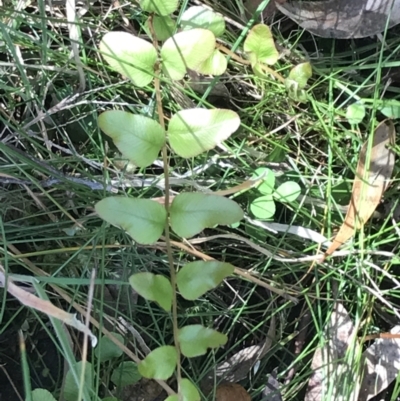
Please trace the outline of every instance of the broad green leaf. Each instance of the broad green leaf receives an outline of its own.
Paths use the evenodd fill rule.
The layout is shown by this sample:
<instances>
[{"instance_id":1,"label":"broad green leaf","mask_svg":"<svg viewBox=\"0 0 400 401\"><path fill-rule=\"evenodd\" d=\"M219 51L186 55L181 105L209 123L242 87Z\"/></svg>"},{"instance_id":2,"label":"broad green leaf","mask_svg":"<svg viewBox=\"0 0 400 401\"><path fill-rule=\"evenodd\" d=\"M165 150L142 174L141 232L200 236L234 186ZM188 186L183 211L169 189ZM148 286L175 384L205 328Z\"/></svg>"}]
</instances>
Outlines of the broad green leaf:
<instances>
[{"instance_id":1,"label":"broad green leaf","mask_svg":"<svg viewBox=\"0 0 400 401\"><path fill-rule=\"evenodd\" d=\"M346 111L346 117L349 123L352 124L357 124L361 123L366 113L365 107L363 104L359 103L354 103L349 106L348 107Z\"/></svg>"},{"instance_id":2,"label":"broad green leaf","mask_svg":"<svg viewBox=\"0 0 400 401\"><path fill-rule=\"evenodd\" d=\"M379 109L383 115L389 118L395 119L399 119L400 117L400 102L396 100L386 100L388 101L383 101L383 105Z\"/></svg>"},{"instance_id":3,"label":"broad green leaf","mask_svg":"<svg viewBox=\"0 0 400 401\"><path fill-rule=\"evenodd\" d=\"M120 362L119 366L114 369L111 376L111 380L116 386L121 387L128 386L137 383L142 377L138 370L138 366L135 362L131 361L125 361L121 363Z\"/></svg>"},{"instance_id":4,"label":"broad green leaf","mask_svg":"<svg viewBox=\"0 0 400 401\"><path fill-rule=\"evenodd\" d=\"M123 351L113 342L106 336L102 336L94 352L96 358L102 362L110 360L114 358L117 358L123 354ZM114 337L115 337L122 343L124 343L124 339L122 335L118 333L112 333Z\"/></svg>"},{"instance_id":5,"label":"broad green leaf","mask_svg":"<svg viewBox=\"0 0 400 401\"><path fill-rule=\"evenodd\" d=\"M157 302L164 310L168 312L171 310L172 300L172 287L170 281L165 277L161 275L156 275L152 273L147 272L137 273L129 277L130 284L137 293L143 297L148 300Z\"/></svg>"},{"instance_id":6,"label":"broad green leaf","mask_svg":"<svg viewBox=\"0 0 400 401\"><path fill-rule=\"evenodd\" d=\"M275 185L275 176L274 172L270 169L262 167L263 168L258 168L255 172L252 177L253 180L255 180L259 177L263 177L262 181L259 185L258 183L257 189L264 195L269 195L273 193Z\"/></svg>"},{"instance_id":7,"label":"broad green leaf","mask_svg":"<svg viewBox=\"0 0 400 401\"><path fill-rule=\"evenodd\" d=\"M169 16L162 16L154 15L152 19L153 23L153 27L156 37L158 41L164 41L170 37L171 37L175 30L175 26L176 24L174 20ZM146 22L146 27L148 28L149 27L149 23L150 17Z\"/></svg>"},{"instance_id":8,"label":"broad green leaf","mask_svg":"<svg viewBox=\"0 0 400 401\"><path fill-rule=\"evenodd\" d=\"M186 158L193 157L213 148L228 138L231 134L237 130L240 125L240 117L233 111L225 109L205 109L195 108L180 111L173 115L169 123L168 130L168 136L169 142L173 150L180 156Z\"/></svg>"},{"instance_id":9,"label":"broad green leaf","mask_svg":"<svg viewBox=\"0 0 400 401\"><path fill-rule=\"evenodd\" d=\"M244 43L244 51L247 52L251 63L253 67L259 62L271 65L275 64L278 60L279 54L277 50L273 39L272 34L268 26L262 24L258 24L253 27L250 31Z\"/></svg>"},{"instance_id":10,"label":"broad green leaf","mask_svg":"<svg viewBox=\"0 0 400 401\"><path fill-rule=\"evenodd\" d=\"M226 71L227 67L227 60L225 56L217 49L215 49L212 55L199 66L197 71L202 74L207 75L217 75L215 76L222 75Z\"/></svg>"},{"instance_id":11,"label":"broad green leaf","mask_svg":"<svg viewBox=\"0 0 400 401\"><path fill-rule=\"evenodd\" d=\"M173 80L179 80L183 78L188 68L197 71L204 61L211 56L216 46L216 42L214 34L208 30L198 28L192 30L181 32L166 40L161 49L162 66L165 73Z\"/></svg>"},{"instance_id":12,"label":"broad green leaf","mask_svg":"<svg viewBox=\"0 0 400 401\"><path fill-rule=\"evenodd\" d=\"M115 397L105 397L107 398L103 398L102 401L121 401L121 400Z\"/></svg>"},{"instance_id":13,"label":"broad green leaf","mask_svg":"<svg viewBox=\"0 0 400 401\"><path fill-rule=\"evenodd\" d=\"M311 78L312 74L312 67L310 63L309 62L305 62L297 65L291 69L287 80L288 82L293 81L297 83L297 89L304 89L306 86L309 78Z\"/></svg>"},{"instance_id":14,"label":"broad green leaf","mask_svg":"<svg viewBox=\"0 0 400 401\"><path fill-rule=\"evenodd\" d=\"M273 195L275 199L281 202L284 202L288 203L293 202L297 199L301 192L301 188L298 183L297 183L293 181L287 181L280 185L276 190Z\"/></svg>"},{"instance_id":15,"label":"broad green leaf","mask_svg":"<svg viewBox=\"0 0 400 401\"><path fill-rule=\"evenodd\" d=\"M152 244L156 242L162 234L166 220L166 212L164 207L160 204L154 201L146 199L130 198L119 196L114 196L103 199L95 205L95 210L102 219L113 225L121 228L128 232L134 240L142 244Z\"/></svg>"},{"instance_id":16,"label":"broad green leaf","mask_svg":"<svg viewBox=\"0 0 400 401\"><path fill-rule=\"evenodd\" d=\"M102 113L98 119L98 125L113 141L124 157L125 157L140 167L146 167L152 163L157 157L165 141L165 132L159 123L151 118L140 115L136 115L128 112L117 110L110 110Z\"/></svg>"},{"instance_id":17,"label":"broad green leaf","mask_svg":"<svg viewBox=\"0 0 400 401\"><path fill-rule=\"evenodd\" d=\"M189 238L201 232L203 229L212 227L218 224L227 225L232 224L242 219L244 214L239 205L235 202L229 199L217 195L198 193L181 193L174 198L170 210L170 223L173 230L180 236L185 238Z\"/></svg>"},{"instance_id":18,"label":"broad green leaf","mask_svg":"<svg viewBox=\"0 0 400 401\"><path fill-rule=\"evenodd\" d=\"M164 16L171 14L177 10L179 2L179 0L140 0L140 8L144 11L151 13L155 13L159 15Z\"/></svg>"},{"instance_id":19,"label":"broad green leaf","mask_svg":"<svg viewBox=\"0 0 400 401\"><path fill-rule=\"evenodd\" d=\"M76 401L78 398L79 390L78 385L75 380L75 379L70 370L66 373L63 395L65 401ZM84 380L84 384L87 388L90 394L93 387L93 375L94 369L90 362L86 362L85 365ZM82 361L76 363L76 369L77 377L80 378L82 370Z\"/></svg>"},{"instance_id":20,"label":"broad green leaf","mask_svg":"<svg viewBox=\"0 0 400 401\"><path fill-rule=\"evenodd\" d=\"M182 396L182 401L200 401L201 398L199 393L197 389L190 380L189 380L185 378L181 380L180 392ZM179 401L179 399L178 395L172 395L166 398L165 401Z\"/></svg>"},{"instance_id":21,"label":"broad green leaf","mask_svg":"<svg viewBox=\"0 0 400 401\"><path fill-rule=\"evenodd\" d=\"M268 219L272 217L275 213L276 209L276 206L274 201L272 195L267 195L256 198L250 205L250 209L254 216L259 219Z\"/></svg>"},{"instance_id":22,"label":"broad green leaf","mask_svg":"<svg viewBox=\"0 0 400 401\"><path fill-rule=\"evenodd\" d=\"M227 343L227 336L213 329L204 327L201 325L189 325L179 329L178 336L180 347L183 355L190 358L206 354L208 348L216 348Z\"/></svg>"},{"instance_id":23,"label":"broad green leaf","mask_svg":"<svg viewBox=\"0 0 400 401\"><path fill-rule=\"evenodd\" d=\"M173 374L176 367L177 361L178 356L175 347L171 346L162 346L157 348L147 355L145 359L138 366L140 374L144 377L151 379L166 380L170 378Z\"/></svg>"},{"instance_id":24,"label":"broad green leaf","mask_svg":"<svg viewBox=\"0 0 400 401\"><path fill-rule=\"evenodd\" d=\"M225 30L225 21L222 15L218 14L211 10L202 6L192 6L187 9L182 15L180 21L182 26L184 30L189 29L198 28L202 28L207 29L213 32L216 37L222 36Z\"/></svg>"},{"instance_id":25,"label":"broad green leaf","mask_svg":"<svg viewBox=\"0 0 400 401\"><path fill-rule=\"evenodd\" d=\"M181 294L185 299L194 300L201 296L208 291L216 287L228 276L234 272L234 268L231 264L215 261L194 261L196 262L191 262L184 265L177 275L177 285Z\"/></svg>"},{"instance_id":26,"label":"broad green leaf","mask_svg":"<svg viewBox=\"0 0 400 401\"><path fill-rule=\"evenodd\" d=\"M124 76L132 80L135 85L139 87L143 87L147 85L153 80L154 74L154 66L157 59L157 54L156 50L152 44L127 32L108 32L103 38L100 43L99 47L103 57L112 68Z\"/></svg>"},{"instance_id":27,"label":"broad green leaf","mask_svg":"<svg viewBox=\"0 0 400 401\"><path fill-rule=\"evenodd\" d=\"M188 379L184 377L181 381L180 386L180 392L183 396L183 401L200 401L201 398L199 393L195 385Z\"/></svg>"},{"instance_id":28,"label":"broad green leaf","mask_svg":"<svg viewBox=\"0 0 400 401\"><path fill-rule=\"evenodd\" d=\"M56 401L56 400L53 396L48 390L44 389L36 389L32 391L31 396L31 401Z\"/></svg>"}]
</instances>

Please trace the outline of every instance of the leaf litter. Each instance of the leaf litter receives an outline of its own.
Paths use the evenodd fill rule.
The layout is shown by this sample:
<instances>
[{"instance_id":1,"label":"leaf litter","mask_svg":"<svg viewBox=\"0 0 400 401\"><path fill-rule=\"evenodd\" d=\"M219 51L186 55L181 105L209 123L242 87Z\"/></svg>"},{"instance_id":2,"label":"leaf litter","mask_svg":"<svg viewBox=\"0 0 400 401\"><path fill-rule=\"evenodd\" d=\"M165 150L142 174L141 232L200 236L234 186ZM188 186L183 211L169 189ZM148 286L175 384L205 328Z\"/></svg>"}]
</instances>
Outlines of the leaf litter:
<instances>
[{"instance_id":1,"label":"leaf litter","mask_svg":"<svg viewBox=\"0 0 400 401\"><path fill-rule=\"evenodd\" d=\"M362 38L382 33L387 26L390 28L400 23L400 0L375 0L371 1L363 0L326 0L322 1L297 1L289 3L287 2L276 2L276 7L285 15L294 21L306 30L318 36L324 37L341 39L352 38Z\"/></svg>"},{"instance_id":2,"label":"leaf litter","mask_svg":"<svg viewBox=\"0 0 400 401\"><path fill-rule=\"evenodd\" d=\"M329 321L324 330L325 343L315 351L312 362L313 373L310 378L306 392L305 401L321 401L327 399L331 399L343 401L368 401L387 388L396 378L400 370L400 326L393 327L390 333L394 338L387 336L378 339L361 354L361 346L356 336L357 332L349 314L341 303L336 304Z\"/></svg>"},{"instance_id":3,"label":"leaf litter","mask_svg":"<svg viewBox=\"0 0 400 401\"><path fill-rule=\"evenodd\" d=\"M354 235L355 230L359 230L370 218L381 201L383 194L386 190L393 172L395 161L395 153L387 146L395 144L395 129L392 121L384 122L378 125L375 131L370 152L368 152L368 141L362 146L352 190L352 195L347 213L343 223L333 242L324 254L324 258L330 255Z\"/></svg>"}]
</instances>

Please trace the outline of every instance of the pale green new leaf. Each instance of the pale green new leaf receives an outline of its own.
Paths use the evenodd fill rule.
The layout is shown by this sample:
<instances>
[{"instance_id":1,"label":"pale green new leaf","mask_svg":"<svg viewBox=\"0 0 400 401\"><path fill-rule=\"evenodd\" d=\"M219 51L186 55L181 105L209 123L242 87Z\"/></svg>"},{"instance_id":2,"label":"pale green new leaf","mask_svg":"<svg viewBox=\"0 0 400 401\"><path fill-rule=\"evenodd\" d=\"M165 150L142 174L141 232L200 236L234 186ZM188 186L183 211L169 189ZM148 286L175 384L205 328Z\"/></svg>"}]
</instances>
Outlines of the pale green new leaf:
<instances>
[{"instance_id":1,"label":"pale green new leaf","mask_svg":"<svg viewBox=\"0 0 400 401\"><path fill-rule=\"evenodd\" d=\"M101 41L99 47L103 57L112 68L124 76L132 80L135 85L139 87L143 87L149 84L152 80L154 76L154 66L157 59L157 54L156 50L152 44L127 32L108 32Z\"/></svg>"},{"instance_id":2,"label":"pale green new leaf","mask_svg":"<svg viewBox=\"0 0 400 401\"><path fill-rule=\"evenodd\" d=\"M111 138L124 157L130 160L136 165L140 167L145 167L151 164L157 157L165 141L165 132L158 122L148 117L118 110L110 110L102 113L98 118L98 124L101 130Z\"/></svg>"},{"instance_id":3,"label":"pale green new leaf","mask_svg":"<svg viewBox=\"0 0 400 401\"><path fill-rule=\"evenodd\" d=\"M200 395L197 389L190 380L189 380L185 378L181 380L180 391L181 396L182 394L182 401L200 401L201 399ZM167 401L179 401L179 399L178 395L171 395L164 400Z\"/></svg>"},{"instance_id":4,"label":"pale green new leaf","mask_svg":"<svg viewBox=\"0 0 400 401\"><path fill-rule=\"evenodd\" d=\"M159 15L164 16L171 14L177 10L179 2L179 0L140 0L140 8L144 11L151 13L155 13Z\"/></svg>"},{"instance_id":5,"label":"pale green new leaf","mask_svg":"<svg viewBox=\"0 0 400 401\"><path fill-rule=\"evenodd\" d=\"M119 196L104 198L95 205L95 210L102 219L113 225L121 228L128 232L132 237L136 241L143 244L153 244L159 239L163 232L166 220L166 212L164 207L160 204L154 201L147 199L130 198Z\"/></svg>"},{"instance_id":6,"label":"pale green new leaf","mask_svg":"<svg viewBox=\"0 0 400 401\"><path fill-rule=\"evenodd\" d=\"M225 225L229 225L241 220L244 214L242 210L238 204L232 200L217 195L198 193L181 193L174 198L170 210L170 223L173 230L180 236L185 238L189 238L201 232L203 229L212 227L218 224Z\"/></svg>"},{"instance_id":7,"label":"pale green new leaf","mask_svg":"<svg viewBox=\"0 0 400 401\"><path fill-rule=\"evenodd\" d=\"M195 108L180 111L173 115L169 123L168 130L168 140L173 150L180 156L186 158L193 157L213 148L228 138L231 134L237 130L240 125L240 118L234 111L223 109L205 109Z\"/></svg>"},{"instance_id":8,"label":"pale green new leaf","mask_svg":"<svg viewBox=\"0 0 400 401\"><path fill-rule=\"evenodd\" d=\"M389 99L391 100L384 100L381 107L379 109L382 114L387 117L393 119L399 119L400 117L400 103L399 101L394 99Z\"/></svg>"},{"instance_id":9,"label":"pale green new leaf","mask_svg":"<svg viewBox=\"0 0 400 401\"><path fill-rule=\"evenodd\" d=\"M147 355L145 359L138 365L139 372L142 376L150 379L167 380L172 376L177 364L177 358L178 358L176 349L172 346L162 346L157 348Z\"/></svg>"},{"instance_id":10,"label":"pale green new leaf","mask_svg":"<svg viewBox=\"0 0 400 401\"><path fill-rule=\"evenodd\" d=\"M293 181L287 181L280 185L276 190L273 195L275 199L279 201L288 203L293 202L297 199L301 192L301 188L298 183L297 183Z\"/></svg>"},{"instance_id":11,"label":"pale green new leaf","mask_svg":"<svg viewBox=\"0 0 400 401\"><path fill-rule=\"evenodd\" d=\"M213 32L216 37L220 36L224 33L225 29L225 21L222 15L216 13L212 10L201 6L192 6L187 9L182 15L180 21L182 26L184 30L189 29L198 28L202 28L207 29Z\"/></svg>"},{"instance_id":12,"label":"pale green new leaf","mask_svg":"<svg viewBox=\"0 0 400 401\"><path fill-rule=\"evenodd\" d=\"M177 285L181 294L185 299L194 300L198 298L208 291L216 287L228 276L234 273L234 266L228 263L216 261L194 261L196 262L191 262L184 265L177 275Z\"/></svg>"},{"instance_id":13,"label":"pale green new leaf","mask_svg":"<svg viewBox=\"0 0 400 401\"><path fill-rule=\"evenodd\" d=\"M216 348L227 343L227 336L213 329L204 327L201 325L189 325L179 329L178 338L181 350L183 355L190 358L206 354L208 348Z\"/></svg>"},{"instance_id":14,"label":"pale green new leaf","mask_svg":"<svg viewBox=\"0 0 400 401\"><path fill-rule=\"evenodd\" d=\"M366 113L365 106L361 103L354 103L350 105L349 105L346 111L346 117L349 123L352 124L357 124L361 123Z\"/></svg>"},{"instance_id":15,"label":"pale green new leaf","mask_svg":"<svg viewBox=\"0 0 400 401\"><path fill-rule=\"evenodd\" d=\"M263 24L258 24L253 27L250 31L244 43L244 50L248 55L252 66L254 67L258 62L263 63L270 65L274 64L278 61L279 55L277 50L269 27Z\"/></svg>"},{"instance_id":16,"label":"pale green new leaf","mask_svg":"<svg viewBox=\"0 0 400 401\"><path fill-rule=\"evenodd\" d=\"M294 81L298 84L297 87L299 89L304 89L306 86L309 78L311 78L312 74L312 68L311 63L307 62L303 63L301 63L292 68L287 79L288 82L293 81Z\"/></svg>"},{"instance_id":17,"label":"pale green new leaf","mask_svg":"<svg viewBox=\"0 0 400 401\"><path fill-rule=\"evenodd\" d=\"M274 202L272 194L269 195L261 196L252 201L250 205L250 209L254 216L259 219L263 220L264 219L269 219L275 214L276 208L275 202Z\"/></svg>"},{"instance_id":18,"label":"pale green new leaf","mask_svg":"<svg viewBox=\"0 0 400 401\"><path fill-rule=\"evenodd\" d=\"M256 169L255 173L253 174L252 179L255 180L259 177L263 177L261 183L257 185L257 189L264 195L269 195L273 193L275 185L275 176L274 172L270 169L263 167Z\"/></svg>"},{"instance_id":19,"label":"pale green new leaf","mask_svg":"<svg viewBox=\"0 0 400 401\"><path fill-rule=\"evenodd\" d=\"M183 78L188 68L197 71L204 61L211 56L216 46L216 42L214 34L208 30L198 28L178 33L166 40L161 49L160 56L161 54L163 71L173 80L179 80Z\"/></svg>"},{"instance_id":20,"label":"pale green new leaf","mask_svg":"<svg viewBox=\"0 0 400 401\"><path fill-rule=\"evenodd\" d=\"M222 75L226 71L227 67L227 60L225 56L217 49L215 49L212 55L199 66L197 71L202 74L207 75L216 75L214 76Z\"/></svg>"},{"instance_id":21,"label":"pale green new leaf","mask_svg":"<svg viewBox=\"0 0 400 401\"><path fill-rule=\"evenodd\" d=\"M188 379L184 377L181 381L180 386L180 392L183 396L183 401L200 401L201 398L199 393L195 385Z\"/></svg>"},{"instance_id":22,"label":"pale green new leaf","mask_svg":"<svg viewBox=\"0 0 400 401\"><path fill-rule=\"evenodd\" d=\"M172 287L170 281L165 277L161 275L156 275L152 273L148 272L144 272L140 273L137 273L129 277L129 282L133 289L140 295L146 299L152 301L157 302L164 310L168 312L171 310L172 302Z\"/></svg>"}]
</instances>

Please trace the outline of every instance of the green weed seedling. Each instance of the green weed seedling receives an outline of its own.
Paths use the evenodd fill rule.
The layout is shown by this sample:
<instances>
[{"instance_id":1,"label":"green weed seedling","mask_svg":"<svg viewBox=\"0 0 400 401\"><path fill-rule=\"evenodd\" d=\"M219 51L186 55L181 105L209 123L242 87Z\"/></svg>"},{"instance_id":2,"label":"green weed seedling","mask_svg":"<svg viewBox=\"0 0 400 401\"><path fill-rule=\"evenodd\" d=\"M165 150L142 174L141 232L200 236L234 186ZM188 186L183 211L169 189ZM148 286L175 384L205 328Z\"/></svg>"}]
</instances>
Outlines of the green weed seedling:
<instances>
[{"instance_id":1,"label":"green weed seedling","mask_svg":"<svg viewBox=\"0 0 400 401\"><path fill-rule=\"evenodd\" d=\"M217 50L215 36L223 33L225 26L222 19L214 13L201 7L189 8L181 18L182 30L172 35L175 25L171 15L178 8L178 1L159 1L140 1L141 8L150 14L146 24L152 43L125 32L110 32L105 35L99 46L104 58L115 71L130 79L135 86L144 87L154 82L158 111L158 121L148 117L119 110L106 111L99 116L98 125L111 138L124 157L140 167L150 166L161 152L165 168L166 192L164 205L150 199L115 196L103 199L95 205L97 213L106 221L127 231L135 241L141 244L154 244L163 233L170 246L170 230L180 237L189 238L199 233L206 228L221 224L228 225L242 220L243 212L237 203L221 196L201 193L182 193L176 196L170 205L169 197L167 144L173 153L183 158L192 158L212 149L230 136L240 125L240 117L232 110L195 108L179 111L170 118L166 128L161 99L160 80L181 80L189 68L202 74L222 74L227 66L226 58ZM139 375L153 379L166 380L176 373L178 384L178 394L168 396L167 400L199 401L200 395L195 385L187 378L182 378L180 365L181 355L190 358L205 354L209 348L216 348L226 343L227 336L213 329L197 325L178 326L176 297L178 290L185 299L194 300L217 286L235 270L233 265L216 261L198 261L186 264L176 272L169 246L170 278L144 271L131 276L129 282L137 293L148 300L156 302L165 312L172 313L174 344L161 346L151 351L137 367ZM159 39L166 41L159 46Z\"/></svg>"},{"instance_id":2,"label":"green weed seedling","mask_svg":"<svg viewBox=\"0 0 400 401\"><path fill-rule=\"evenodd\" d=\"M253 179L257 179L257 177L263 176L262 182L257 187L258 191L263 195L254 199L250 205L250 209L255 217L261 220L266 220L271 218L274 216L276 209L275 201L286 203L290 203L295 201L301 193L301 189L298 183L291 181L287 181L275 188L275 175L273 171L267 168L258 168L255 172Z\"/></svg>"},{"instance_id":3,"label":"green weed seedling","mask_svg":"<svg viewBox=\"0 0 400 401\"><path fill-rule=\"evenodd\" d=\"M216 287L227 277L233 274L234 268L231 264L217 261L197 261L189 263L175 271L170 242L171 229L178 237L187 238L195 236L203 230L218 225L231 225L240 221L245 214L236 202L218 195L195 192L180 193L170 203L168 178L169 174L168 151L181 158L193 158L214 148L233 134L240 127L240 118L233 110L194 108L179 111L170 117L167 128L163 111L160 86L162 81L181 80L190 69L202 74L219 75L227 69L227 59L216 43L216 37L222 35L225 29L224 19L212 11L201 7L191 7L184 12L178 26L171 15L178 9L178 1L142 0L139 6L150 15L145 24L153 43L125 32L110 32L103 37L100 44L100 51L111 68L130 80L136 87L146 87L153 83L157 102L158 122L152 118L119 110L104 111L99 117L98 124L102 131L112 139L123 156L142 169L152 164L161 153L164 166L165 188L165 201L163 205L150 199L115 196L106 198L97 203L95 208L99 216L107 222L126 230L138 244L154 244L163 234L166 238L170 269L170 278L145 271L132 275L129 280L130 284L139 295L158 304L165 312L172 314L174 344L161 346L151 351L138 366L138 374L149 379L167 380L176 374L178 385L178 394L169 395L166 401L200 401L200 395L195 385L181 374L181 355L191 358L203 355L210 349L216 348L227 343L227 336L213 329L196 324L180 327L177 316L177 290L185 299L194 300ZM261 74L279 59L269 28L264 25L257 25L250 32L244 43L244 49L248 56L253 70ZM287 183L267 193L274 199L283 201L293 189L292 183ZM267 184L266 180L261 186L261 192Z\"/></svg>"}]
</instances>

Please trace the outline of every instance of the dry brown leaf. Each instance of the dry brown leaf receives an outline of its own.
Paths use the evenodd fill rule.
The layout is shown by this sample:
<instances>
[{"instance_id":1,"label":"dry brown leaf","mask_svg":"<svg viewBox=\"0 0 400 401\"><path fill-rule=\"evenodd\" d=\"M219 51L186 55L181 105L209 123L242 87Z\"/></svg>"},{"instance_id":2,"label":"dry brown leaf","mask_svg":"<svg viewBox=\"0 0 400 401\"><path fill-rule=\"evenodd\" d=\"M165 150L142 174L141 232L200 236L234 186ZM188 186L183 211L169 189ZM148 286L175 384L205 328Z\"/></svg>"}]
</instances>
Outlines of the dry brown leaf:
<instances>
[{"instance_id":1,"label":"dry brown leaf","mask_svg":"<svg viewBox=\"0 0 400 401\"><path fill-rule=\"evenodd\" d=\"M276 5L279 10L288 17L297 23L303 28L318 36L343 39L346 38L361 38L378 34L384 31L388 20L389 20L389 28L394 26L400 23L400 0L326 0L317 2L305 1L299 1L281 4L277 3Z\"/></svg>"},{"instance_id":2,"label":"dry brown leaf","mask_svg":"<svg viewBox=\"0 0 400 401\"><path fill-rule=\"evenodd\" d=\"M357 380L355 380L356 373L349 362L345 358L347 350L350 348L355 355L359 351L359 346L356 341L356 334L353 323L342 303L337 303L334 310L331 315L330 321L325 330L326 344L315 351L311 365L313 372L309 381L305 397L305 401L319 401L327 399L328 393L332 400L338 401L342 400L350 401L357 400L358 390ZM349 395L349 387L354 386Z\"/></svg>"},{"instance_id":3,"label":"dry brown leaf","mask_svg":"<svg viewBox=\"0 0 400 401\"><path fill-rule=\"evenodd\" d=\"M331 255L337 249L353 236L356 229L360 229L370 218L379 204L383 194L387 187L393 171L395 160L394 152L388 148L388 145L395 143L395 129L392 121L380 123L375 131L369 159L368 161L368 141L363 145L360 155L352 190L352 195L347 213L344 221L340 229L332 243L325 253L324 257Z\"/></svg>"},{"instance_id":4,"label":"dry brown leaf","mask_svg":"<svg viewBox=\"0 0 400 401\"><path fill-rule=\"evenodd\" d=\"M400 338L395 338L391 339L387 338L382 338L375 341L363 354L363 358L365 362L365 368L364 375L360 390L359 401L367 401L369 400L387 388L396 378L400 370ZM396 326L389 332L392 334L396 334L400 333L400 326Z\"/></svg>"},{"instance_id":5,"label":"dry brown leaf","mask_svg":"<svg viewBox=\"0 0 400 401\"><path fill-rule=\"evenodd\" d=\"M216 392L216 396L215 401L251 401L251 398L247 391L240 385L235 383L223 383L217 387Z\"/></svg>"}]
</instances>

